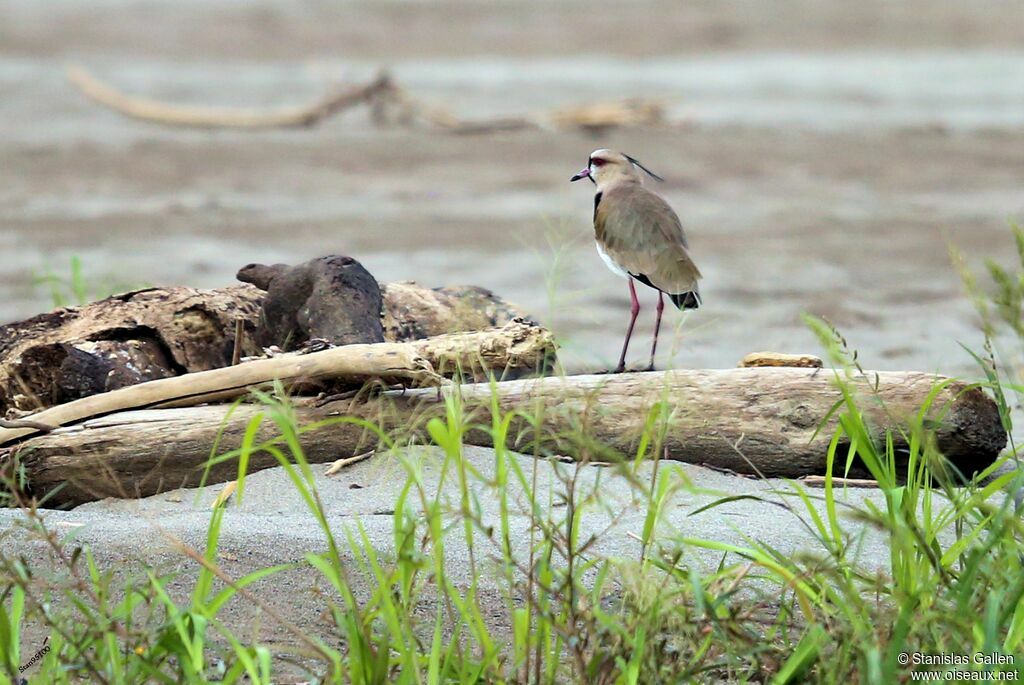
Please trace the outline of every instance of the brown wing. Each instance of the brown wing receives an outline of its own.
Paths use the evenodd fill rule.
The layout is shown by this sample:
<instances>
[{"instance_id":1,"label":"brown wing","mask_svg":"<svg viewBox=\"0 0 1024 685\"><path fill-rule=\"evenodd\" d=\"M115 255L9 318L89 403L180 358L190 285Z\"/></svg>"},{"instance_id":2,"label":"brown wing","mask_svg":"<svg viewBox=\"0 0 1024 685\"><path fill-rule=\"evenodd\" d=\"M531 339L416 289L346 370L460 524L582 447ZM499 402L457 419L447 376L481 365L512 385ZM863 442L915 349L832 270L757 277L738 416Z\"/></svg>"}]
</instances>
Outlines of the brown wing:
<instances>
[{"instance_id":1,"label":"brown wing","mask_svg":"<svg viewBox=\"0 0 1024 685\"><path fill-rule=\"evenodd\" d=\"M668 294L697 293L701 274L689 254L685 235L678 216L661 197L637 184L622 184L605 190L595 212L595 234L608 256L633 276Z\"/></svg>"}]
</instances>

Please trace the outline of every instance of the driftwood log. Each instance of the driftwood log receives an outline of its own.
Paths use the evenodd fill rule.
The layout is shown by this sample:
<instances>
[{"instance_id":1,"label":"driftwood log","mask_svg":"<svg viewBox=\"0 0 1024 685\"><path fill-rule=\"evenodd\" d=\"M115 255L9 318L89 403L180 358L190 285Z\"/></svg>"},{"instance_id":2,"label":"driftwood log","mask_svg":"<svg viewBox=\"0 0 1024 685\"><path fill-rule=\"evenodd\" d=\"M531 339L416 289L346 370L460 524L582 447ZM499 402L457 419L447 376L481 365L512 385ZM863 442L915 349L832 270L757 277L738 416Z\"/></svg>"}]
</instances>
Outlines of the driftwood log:
<instances>
[{"instance_id":1,"label":"driftwood log","mask_svg":"<svg viewBox=\"0 0 1024 685\"><path fill-rule=\"evenodd\" d=\"M520 410L540 419L539 432L524 419L513 423L513 447L525 452L607 460L617 454L631 459L652 407L661 401L666 411L665 453L670 459L702 463L743 473L793 477L824 473L827 449L838 419L834 416L818 431L841 395L830 372L797 368L742 368L529 379L497 383L492 387L501 411ZM21 461L33 496L51 495L46 506L71 506L106 496L135 497L198 484L214 443L222 453L237 447L249 421L264 411L252 403L230 409L222 405L116 413L24 441L9 449L1 459ZM385 393L376 397L326 403L298 402L294 412L301 426L344 415L369 420L391 433L415 438L424 436L426 419L444 414L444 398L456 392L479 425L490 426L491 385L481 384ZM953 381L939 391L929 411L939 448L960 471L970 474L990 464L1007 442L996 406L981 390ZM879 442L891 428L898 447L908 418L916 414L942 377L922 373L880 372L860 382L861 410ZM341 421L303 433L300 440L310 462L328 462L362 453L377 446L376 436L355 424ZM230 459L211 468L207 483L235 479L237 465ZM277 465L269 454L254 454L249 464L251 471ZM466 436L467 443L486 446L492 443L487 431L472 430ZM277 435L270 421L265 421L258 437L267 441Z\"/></svg>"},{"instance_id":2,"label":"driftwood log","mask_svg":"<svg viewBox=\"0 0 1024 685\"><path fill-rule=\"evenodd\" d=\"M144 289L120 294L85 306L60 309L0 327L0 416L12 409L19 413L48 407L151 380L229 366L235 350L248 357L263 354L257 334L262 318L262 304L267 293L251 284L245 284L212 290L200 290L184 287ZM523 313L486 290L472 287L430 289L410 282L380 284L382 311L379 322L385 341L401 342L461 331L476 331L506 324ZM320 304L329 309L335 302L329 297L320 297ZM243 334L236 346L236 331L240 328Z\"/></svg>"},{"instance_id":3,"label":"driftwood log","mask_svg":"<svg viewBox=\"0 0 1024 685\"><path fill-rule=\"evenodd\" d=\"M377 124L397 123L407 125L423 123L457 134L475 134L527 130L549 126L561 129L577 129L598 135L616 127L657 126L665 124L664 105L660 102L633 98L621 101L599 102L524 115L506 116L472 120L461 118L446 107L421 101L396 84L386 72L381 72L371 81L329 93L306 105L269 109L233 108L174 104L128 94L101 80L81 66L70 66L66 73L68 81L92 101L131 118L163 125L202 128L224 128L248 130L313 126L333 115L363 104L369 107L372 120Z\"/></svg>"},{"instance_id":4,"label":"driftwood log","mask_svg":"<svg viewBox=\"0 0 1024 685\"><path fill-rule=\"evenodd\" d=\"M154 379L227 366L234 346L235 319L246 320L241 353L252 356L262 352L251 337L259 317L262 293L249 285L206 291L182 287L159 289L155 288L126 292L85 306L60 309L0 327L0 411L11 409L30 411Z\"/></svg>"},{"instance_id":5,"label":"driftwood log","mask_svg":"<svg viewBox=\"0 0 1024 685\"><path fill-rule=\"evenodd\" d=\"M203 128L263 129L274 128L308 127L359 104L372 103L374 99L393 89L391 78L383 72L368 83L329 93L307 105L280 108L271 111L235 108L171 105L147 98L127 95L98 79L82 67L72 66L67 69L67 79L93 101L132 118L172 126Z\"/></svg>"},{"instance_id":6,"label":"driftwood log","mask_svg":"<svg viewBox=\"0 0 1024 685\"><path fill-rule=\"evenodd\" d=\"M543 372L554 362L555 346L551 333L542 327L515 318L502 328L437 336L413 342L361 344L352 344L304 354L290 353L228 367L160 379L95 395L52 407L32 415L16 426L0 428L0 445L34 434L94 417L130 409L192 406L203 403L230 400L246 394L250 389L266 387L276 381L281 382L286 390L326 387L335 390L360 387L369 381L406 387L440 384L443 379L433 369L468 377L485 377L488 372L499 378L509 369Z\"/></svg>"}]
</instances>

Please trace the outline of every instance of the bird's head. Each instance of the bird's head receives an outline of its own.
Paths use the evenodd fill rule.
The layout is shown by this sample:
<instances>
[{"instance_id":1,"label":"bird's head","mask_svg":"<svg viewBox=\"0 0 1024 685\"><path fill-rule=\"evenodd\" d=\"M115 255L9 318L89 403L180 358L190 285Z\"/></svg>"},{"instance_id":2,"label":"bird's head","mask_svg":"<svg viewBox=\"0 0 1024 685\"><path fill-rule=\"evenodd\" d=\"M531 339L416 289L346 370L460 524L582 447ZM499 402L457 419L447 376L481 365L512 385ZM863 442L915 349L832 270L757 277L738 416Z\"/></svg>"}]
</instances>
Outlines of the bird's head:
<instances>
[{"instance_id":1,"label":"bird's head","mask_svg":"<svg viewBox=\"0 0 1024 685\"><path fill-rule=\"evenodd\" d=\"M600 188L617 181L631 181L639 183L642 179L641 170L660 182L664 180L646 168L637 160L625 154L606 149L597 149L589 157L587 166L570 179L571 183L587 177Z\"/></svg>"}]
</instances>

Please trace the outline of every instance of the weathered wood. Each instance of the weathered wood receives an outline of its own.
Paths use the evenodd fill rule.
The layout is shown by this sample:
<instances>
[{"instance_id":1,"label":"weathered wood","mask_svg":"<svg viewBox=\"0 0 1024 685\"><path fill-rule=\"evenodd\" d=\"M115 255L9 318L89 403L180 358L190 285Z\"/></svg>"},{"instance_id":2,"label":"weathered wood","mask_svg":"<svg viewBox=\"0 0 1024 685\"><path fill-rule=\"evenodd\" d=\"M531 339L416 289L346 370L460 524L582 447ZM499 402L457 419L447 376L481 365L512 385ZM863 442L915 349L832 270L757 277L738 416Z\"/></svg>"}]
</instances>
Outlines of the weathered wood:
<instances>
[{"instance_id":1,"label":"weathered wood","mask_svg":"<svg viewBox=\"0 0 1024 685\"><path fill-rule=\"evenodd\" d=\"M161 379L87 397L52 407L25 418L51 428L114 412L174 402L178 406L207 402L212 396L219 400L228 400L245 394L251 389L278 380L288 386L297 382L306 383L328 378L360 383L377 377L388 383L418 384L436 378L429 363L417 354L408 343L351 344L308 354L285 354L234 366ZM34 433L34 428L0 429L0 445Z\"/></svg>"},{"instance_id":2,"label":"weathered wood","mask_svg":"<svg viewBox=\"0 0 1024 685\"><path fill-rule=\"evenodd\" d=\"M229 366L235 350L248 357L263 354L256 332L260 324L265 293L253 285L243 284L214 290L201 290L183 287L146 289L124 293L85 306L60 309L0 327L0 417L9 410L20 412L32 411L150 380ZM382 284L383 310L380 320L385 341L400 342L449 333L502 326L523 313L488 291L472 287L430 289L410 282ZM367 330L373 323L342 312L334 319L339 340L346 343L346 331ZM301 317L308 333L321 334L325 329L322 319L310 326L309 308ZM319 312L330 309L337 299L318 294ZM359 311L379 306L372 296ZM237 320L242 320L242 337L236 346ZM310 303L308 297L296 309Z\"/></svg>"},{"instance_id":3,"label":"weathered wood","mask_svg":"<svg viewBox=\"0 0 1024 685\"><path fill-rule=\"evenodd\" d=\"M0 413L9 409L30 411L153 379L227 366L231 361L236 318L244 319L246 334L240 351L248 356L262 353L251 337L258 320L263 293L250 285L239 285L217 290L199 290L185 287L145 289L124 293L81 307L62 308L19 322L0 327Z\"/></svg>"},{"instance_id":4,"label":"weathered wood","mask_svg":"<svg viewBox=\"0 0 1024 685\"><path fill-rule=\"evenodd\" d=\"M834 416L818 433L818 427L840 397L830 372L796 368L743 368L530 379L495 384L497 404L503 412L519 410L541 419L540 436L525 419L512 422L512 446L526 452L608 460L616 453L631 458L652 406L660 400L668 411L664 447L670 459L701 463L745 473L793 477L824 473L827 448L837 422ZM219 437L220 453L237 447L249 421L264 410L258 405L242 405L233 410L220 406L118 413L27 440L16 448L33 493L39 497L62 485L48 506L69 506L101 497L147 495L199 482L211 448ZM444 397L456 392L476 422L490 427L491 385L478 384L386 393L366 400L338 401L317 407L310 402L298 402L294 413L302 426L333 417L355 417L377 423L391 433L424 437L426 419L445 413ZM936 436L939 448L962 472L971 473L990 464L1007 441L994 403L981 391L952 381L936 394L929 417L938 423ZM922 373L879 372L877 394L872 389L876 376L861 382L861 409L879 441L887 428L899 430L927 399L941 377ZM377 438L355 423L341 422L304 433L300 440L311 462L330 462L377 448ZM231 480L237 475L233 460L212 467L208 482ZM472 430L465 436L468 444L491 445L490 434L483 430ZM249 467L254 470L277 464L269 454L254 454ZM265 420L259 439L271 439L278 432Z\"/></svg>"},{"instance_id":5,"label":"weathered wood","mask_svg":"<svg viewBox=\"0 0 1024 685\"><path fill-rule=\"evenodd\" d=\"M442 380L434 371L435 366L451 374L463 369L492 370L500 375L510 368L522 369L526 363L539 370L555 355L551 333L542 328L517 319L502 328L470 333L452 334L413 342L346 345L307 354L290 353L233 366L156 380L62 404L25 417L24 421L54 428L93 417L131 409L167 406L188 406L213 401L226 401L245 394L252 389L280 380L289 390L295 384L304 385L329 380L334 387L341 383L356 387L373 378L387 384L401 384L405 386L436 385ZM39 430L27 424L23 428L0 428L0 445L31 435Z\"/></svg>"},{"instance_id":6,"label":"weathered wood","mask_svg":"<svg viewBox=\"0 0 1024 685\"><path fill-rule=\"evenodd\" d=\"M415 340L409 343L416 353L430 362L436 373L446 377L458 376L464 380L486 381L490 376L502 380L511 380L524 374L533 375L550 372L556 364L556 348L551 332L535 323L516 317L501 327L472 332L453 333Z\"/></svg>"},{"instance_id":7,"label":"weathered wood","mask_svg":"<svg viewBox=\"0 0 1024 685\"><path fill-rule=\"evenodd\" d=\"M369 105L374 124L399 123L407 125L419 120L455 134L475 134L534 129L550 125L561 129L577 129L597 134L619 127L654 126L665 124L664 107L660 102L635 98L614 102L597 102L523 116L500 116L476 120L463 119L445 107L420 101L395 84L386 72L381 72L373 81L328 94L308 105L263 109L179 105L127 94L102 81L81 66L71 66L66 71L67 80L92 101L131 118L163 125L215 129L227 128L247 130L312 126L335 114L361 104Z\"/></svg>"},{"instance_id":8,"label":"weathered wood","mask_svg":"<svg viewBox=\"0 0 1024 685\"><path fill-rule=\"evenodd\" d=\"M270 110L176 105L126 94L101 81L82 67L72 66L67 69L67 79L93 101L132 118L165 125L205 128L259 129L276 128L309 127L337 113L363 103L368 103L393 89L390 77L383 72L370 82L331 93L307 105Z\"/></svg>"},{"instance_id":9,"label":"weathered wood","mask_svg":"<svg viewBox=\"0 0 1024 685\"><path fill-rule=\"evenodd\" d=\"M517 318L528 318L522 310L486 289L474 286L449 286L429 289L410 280L380 284L384 303L382 320L386 340L398 341L422 339L449 333L476 331L503 326Z\"/></svg>"},{"instance_id":10,"label":"weathered wood","mask_svg":"<svg viewBox=\"0 0 1024 685\"><path fill-rule=\"evenodd\" d=\"M808 354L792 354L772 352L756 352L745 355L739 362L738 367L788 367L823 368L823 363L820 357Z\"/></svg>"}]
</instances>

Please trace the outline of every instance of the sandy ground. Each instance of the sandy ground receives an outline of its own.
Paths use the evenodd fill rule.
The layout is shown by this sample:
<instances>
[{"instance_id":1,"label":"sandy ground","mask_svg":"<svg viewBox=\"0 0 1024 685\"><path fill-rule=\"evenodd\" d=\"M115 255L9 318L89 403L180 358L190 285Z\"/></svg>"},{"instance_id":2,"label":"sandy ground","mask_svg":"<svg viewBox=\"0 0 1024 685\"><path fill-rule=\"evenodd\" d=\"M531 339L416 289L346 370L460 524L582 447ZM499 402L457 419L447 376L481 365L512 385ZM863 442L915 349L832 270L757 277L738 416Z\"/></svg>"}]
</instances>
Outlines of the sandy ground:
<instances>
[{"instance_id":1,"label":"sandy ground","mask_svg":"<svg viewBox=\"0 0 1024 685\"><path fill-rule=\"evenodd\" d=\"M1024 214L1024 4L997 0L886 2L699 0L695 2L272 1L202 0L0 0L0 320L14 320L50 308L48 294L31 281L47 268L65 274L70 256L79 255L97 288L151 284L225 285L247 261L292 262L339 251L357 257L381 280L414 279L430 285L474 283L515 300L558 333L572 368L607 365L617 354L629 306L625 284L602 267L590 240L591 189L567 181L596 147L623 148L668 179L659 189L681 213L704 278L705 305L663 349L662 365L726 367L754 349L815 353L819 348L800 320L803 311L829 317L859 350L865 367L975 373L959 342L980 345L974 316L947 256L949 242L962 246L976 267L982 258L1012 259L1007 220ZM662 99L677 127L589 135L548 130L477 137L373 126L356 112L309 130L250 133L171 130L127 120L87 102L62 77L68 62L81 63L125 90L183 103L266 106L307 102L333 82L364 78L383 64L413 93L469 116L515 114L636 95ZM184 593L194 570L154 527L197 547L202 543L212 492L193 505L191 492L130 503L108 501L48 516L91 544L104 568L134 569L141 560L184 573L174 587ZM323 542L275 470L254 475L244 506L228 511L222 545L230 574L300 557ZM374 459L322 484L333 524L361 522L383 551L391 544L389 510L401 480L393 465ZM747 501L691 518L697 499L672 508L668 520L691 535L737 540L740 530L794 552L814 545L782 509ZM307 630L329 635L313 573L295 570L261 586L261 595ZM623 502L624 518L599 544L607 555L635 556L636 514ZM230 605L226 618L275 643L289 637L245 605ZM736 494L777 487L683 467L698 484ZM644 358L653 299L648 295L633 357ZM865 562L884 567L884 553L868 535ZM26 543L18 550L44 561L40 547ZM471 457L485 467L489 455L474 450Z\"/></svg>"},{"instance_id":2,"label":"sandy ground","mask_svg":"<svg viewBox=\"0 0 1024 685\"><path fill-rule=\"evenodd\" d=\"M198 567L175 548L180 542L202 551L211 506L222 486L201 490L179 490L136 501L108 500L81 506L71 512L46 512L48 526L91 545L100 567L118 569L118 580L129 578L143 561L159 571L178 574L169 587L172 595L186 601ZM800 520L808 518L790 485L780 480L757 481L729 476L695 466L665 463L661 466L677 483L692 482L702 489L700 493L682 490L666 503L664 519L655 539L668 551L674 548L672 541L683 537L702 538L745 546L743 535L768 542L783 554L813 553L821 547ZM235 579L265 566L302 561L305 553L326 550L324 536L283 470L275 467L249 476L241 505L230 503L224 518L219 548L223 570ZM405 483L406 471L394 455L379 455L330 477L321 476L324 466L316 466L316 482L330 525L341 546L358 595L365 598L368 576L345 544L345 531L359 535L359 525L383 559L393 558L393 507ZM625 563L639 559L645 508L627 481L609 468L582 465L576 481L576 493L601 492L600 505L591 505L580 528L580 540L598 535L589 558L607 558ZM254 594L308 633L338 645L339 636L324 613L327 597L340 601L318 573L306 565L250 586ZM237 634L265 642L279 651L298 642L273 616L241 598L228 604L220 617ZM509 634L505 586L491 556L501 551L477 530L476 559L482 606L498 634ZM466 465L480 474L470 489L479 504L482 523L500 528L499 499L481 482L494 474L494 451L467 447ZM452 512L460 508L458 481L450 470L444 486L440 485L444 455L438 448L421 448L407 455L421 464L424 489L429 496L439 492ZM551 503L547 514L557 521L564 519L564 480L577 467L538 461L537 501ZM846 520L855 552L866 568L884 570L888 563L887 549L878 535L852 520ZM511 537L517 560L528 560L529 512L523 490L513 481L509 487ZM452 526L446 540L446 556L451 580L464 588L471 582L471 565L461 525ZM4 552L40 561L47 557L40 544L17 534L4 541ZM689 548L682 561L708 573L721 562L721 553ZM884 501L877 490L851 489L840 500L855 506L867 499L884 508ZM754 495L768 501L740 500L694 515L695 510L726 495ZM0 524L7 526L21 517L18 512L0 510ZM34 624L23 639L27 646L43 640ZM525 474L531 473L533 458L514 454ZM639 468L639 479L650 481L650 464ZM768 597L777 596L777 588L763 586ZM283 673L301 674L287 665ZM796 513L787 512L779 503L791 506ZM415 496L409 506L418 510Z\"/></svg>"}]
</instances>

